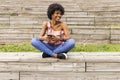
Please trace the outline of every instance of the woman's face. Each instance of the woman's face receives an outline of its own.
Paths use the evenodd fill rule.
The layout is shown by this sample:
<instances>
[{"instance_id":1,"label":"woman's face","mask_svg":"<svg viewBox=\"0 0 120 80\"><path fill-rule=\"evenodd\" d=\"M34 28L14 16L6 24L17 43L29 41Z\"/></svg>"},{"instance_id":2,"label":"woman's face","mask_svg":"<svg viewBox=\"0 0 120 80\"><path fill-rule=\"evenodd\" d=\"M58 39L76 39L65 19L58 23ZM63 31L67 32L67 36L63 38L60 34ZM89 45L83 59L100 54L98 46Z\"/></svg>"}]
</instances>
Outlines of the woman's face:
<instances>
[{"instance_id":1,"label":"woman's face","mask_svg":"<svg viewBox=\"0 0 120 80\"><path fill-rule=\"evenodd\" d=\"M58 10L56 11L52 14L52 20L59 21L60 21L61 17L62 17L61 13L62 12Z\"/></svg>"}]
</instances>

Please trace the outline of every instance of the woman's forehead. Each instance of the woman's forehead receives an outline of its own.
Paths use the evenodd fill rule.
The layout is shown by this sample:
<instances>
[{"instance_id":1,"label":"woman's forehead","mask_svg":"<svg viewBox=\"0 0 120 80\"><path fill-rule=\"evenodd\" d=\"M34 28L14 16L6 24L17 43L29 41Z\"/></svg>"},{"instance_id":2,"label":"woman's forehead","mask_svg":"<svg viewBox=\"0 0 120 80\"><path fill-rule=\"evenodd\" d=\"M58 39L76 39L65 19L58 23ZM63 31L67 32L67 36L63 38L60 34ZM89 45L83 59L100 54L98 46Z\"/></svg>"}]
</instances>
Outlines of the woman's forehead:
<instances>
[{"instance_id":1,"label":"woman's forehead","mask_svg":"<svg viewBox=\"0 0 120 80\"><path fill-rule=\"evenodd\" d=\"M61 13L61 11L59 10L55 10L55 13Z\"/></svg>"}]
</instances>

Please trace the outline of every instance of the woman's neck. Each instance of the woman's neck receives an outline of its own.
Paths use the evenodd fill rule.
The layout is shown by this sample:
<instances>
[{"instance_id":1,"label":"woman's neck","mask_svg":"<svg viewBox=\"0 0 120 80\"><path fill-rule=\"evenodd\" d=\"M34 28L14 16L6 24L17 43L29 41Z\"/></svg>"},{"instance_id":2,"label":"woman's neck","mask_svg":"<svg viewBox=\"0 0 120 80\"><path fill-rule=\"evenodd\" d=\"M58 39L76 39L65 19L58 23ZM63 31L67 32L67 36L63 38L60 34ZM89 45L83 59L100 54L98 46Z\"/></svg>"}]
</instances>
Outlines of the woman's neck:
<instances>
[{"instance_id":1,"label":"woman's neck","mask_svg":"<svg viewBox=\"0 0 120 80\"><path fill-rule=\"evenodd\" d=\"M52 20L50 21L51 25L53 25L54 26L60 23L61 22Z\"/></svg>"},{"instance_id":2,"label":"woman's neck","mask_svg":"<svg viewBox=\"0 0 120 80\"><path fill-rule=\"evenodd\" d=\"M52 23L50 24L54 26L55 25L56 25L57 22L52 20L50 22Z\"/></svg>"}]
</instances>

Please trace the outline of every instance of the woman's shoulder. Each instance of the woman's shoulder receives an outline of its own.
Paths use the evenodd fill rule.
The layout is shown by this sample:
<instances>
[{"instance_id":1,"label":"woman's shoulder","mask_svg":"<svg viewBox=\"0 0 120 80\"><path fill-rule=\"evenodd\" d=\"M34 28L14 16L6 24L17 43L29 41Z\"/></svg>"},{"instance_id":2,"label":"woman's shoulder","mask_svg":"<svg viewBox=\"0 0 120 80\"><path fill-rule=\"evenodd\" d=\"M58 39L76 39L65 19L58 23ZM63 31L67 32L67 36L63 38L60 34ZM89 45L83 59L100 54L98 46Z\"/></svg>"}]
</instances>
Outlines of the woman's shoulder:
<instances>
[{"instance_id":1,"label":"woman's shoulder","mask_svg":"<svg viewBox=\"0 0 120 80\"><path fill-rule=\"evenodd\" d=\"M45 25L50 21L45 21L41 24Z\"/></svg>"},{"instance_id":2,"label":"woman's shoulder","mask_svg":"<svg viewBox=\"0 0 120 80\"><path fill-rule=\"evenodd\" d=\"M44 21L42 24L43 26L48 27L50 24L50 22L48 21Z\"/></svg>"},{"instance_id":3,"label":"woman's shoulder","mask_svg":"<svg viewBox=\"0 0 120 80\"><path fill-rule=\"evenodd\" d=\"M67 27L67 23L65 22L61 22L61 26L66 27Z\"/></svg>"},{"instance_id":4,"label":"woman's shoulder","mask_svg":"<svg viewBox=\"0 0 120 80\"><path fill-rule=\"evenodd\" d=\"M44 21L42 24L42 28L47 29L47 21Z\"/></svg>"}]
</instances>

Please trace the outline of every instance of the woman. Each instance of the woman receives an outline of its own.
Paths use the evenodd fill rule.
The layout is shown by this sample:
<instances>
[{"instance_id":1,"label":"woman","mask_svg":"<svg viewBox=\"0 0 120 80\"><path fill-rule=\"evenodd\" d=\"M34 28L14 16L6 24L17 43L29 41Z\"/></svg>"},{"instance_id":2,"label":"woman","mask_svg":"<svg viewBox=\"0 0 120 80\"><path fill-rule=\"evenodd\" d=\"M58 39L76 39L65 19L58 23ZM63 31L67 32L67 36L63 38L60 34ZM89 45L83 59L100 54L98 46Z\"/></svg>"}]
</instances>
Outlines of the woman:
<instances>
[{"instance_id":1,"label":"woman","mask_svg":"<svg viewBox=\"0 0 120 80\"><path fill-rule=\"evenodd\" d=\"M31 43L34 47L43 52L42 56L43 58L52 57L62 59L67 59L67 52L73 48L75 44L75 40L70 38L70 34L68 30L67 26L64 22L60 21L60 20L62 16L63 14L64 16L64 10L63 6L57 3L52 3L54 4L49 5L47 13L48 17L50 20L51 21L44 22L42 26L42 30L41 30L39 39L37 38L33 38L31 42Z\"/></svg>"}]
</instances>

